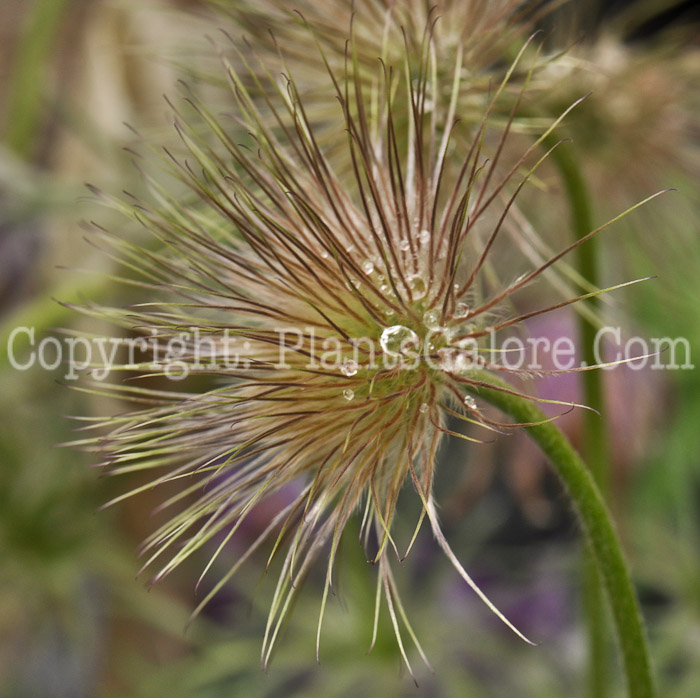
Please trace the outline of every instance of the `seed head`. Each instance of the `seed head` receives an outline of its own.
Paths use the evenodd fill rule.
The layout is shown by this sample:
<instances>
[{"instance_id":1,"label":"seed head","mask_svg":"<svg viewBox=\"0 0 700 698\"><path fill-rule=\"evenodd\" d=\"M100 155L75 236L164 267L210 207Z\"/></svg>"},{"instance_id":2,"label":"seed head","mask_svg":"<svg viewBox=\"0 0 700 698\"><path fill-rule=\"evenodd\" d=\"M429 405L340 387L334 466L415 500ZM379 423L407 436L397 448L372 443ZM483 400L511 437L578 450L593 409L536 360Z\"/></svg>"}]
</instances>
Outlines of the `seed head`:
<instances>
[{"instance_id":1,"label":"seed head","mask_svg":"<svg viewBox=\"0 0 700 698\"><path fill-rule=\"evenodd\" d=\"M384 598L406 664L401 623L419 647L397 594L390 559L406 557L426 519L437 541L464 580L514 632L523 637L476 587L441 533L432 486L438 447L444 437L480 440L449 425L479 426L486 433L509 427L490 418L478 398L483 372L508 370L485 340L490 334L551 307L518 316L511 313L510 297L544 274L578 242L529 268L509 284L499 281L491 260L501 236L507 250L522 249L524 262L534 259L529 241L511 221L515 198L545 157L537 148L558 120L516 160L504 165L502 157L518 102L494 141L488 121L518 62L496 87L465 148L455 144L461 76L452 76L450 100L433 99L445 87L431 68L434 52L433 23L428 23L415 52L405 52L398 63L377 61L369 84L350 33L341 69L332 67L322 44L314 42L336 110L335 119L312 120L289 65L281 78L256 66L244 75L224 61L236 112L217 119L190 91L173 113L184 154L167 152L171 171L183 190L148 175L150 201L113 202L142 224L162 247L136 247L120 236L97 232L141 278L136 284L147 294L144 304L126 309L91 307L86 310L149 335L159 357L128 368L175 378L198 373L191 391L114 385L110 391L139 405L133 411L96 423L104 435L80 443L99 451L111 473L154 472L152 482L122 496L118 500L163 483L181 482L182 489L162 504L173 517L144 542L145 565L161 579L202 546L213 551L203 577L258 504L278 491L295 492L197 608L197 612L260 547L283 560L263 642L262 661L265 666L299 586L321 549L327 552L326 580L319 619L319 633L343 530L352 516L359 515L369 559L378 565L377 615ZM393 526L400 493L407 480L423 506L409 541L395 540ZM339 150L352 167L341 176L332 164ZM164 362L165 347L177 338L177 359ZM398 134L397 115L409 125ZM242 65L255 60L240 54Z\"/></svg>"}]
</instances>

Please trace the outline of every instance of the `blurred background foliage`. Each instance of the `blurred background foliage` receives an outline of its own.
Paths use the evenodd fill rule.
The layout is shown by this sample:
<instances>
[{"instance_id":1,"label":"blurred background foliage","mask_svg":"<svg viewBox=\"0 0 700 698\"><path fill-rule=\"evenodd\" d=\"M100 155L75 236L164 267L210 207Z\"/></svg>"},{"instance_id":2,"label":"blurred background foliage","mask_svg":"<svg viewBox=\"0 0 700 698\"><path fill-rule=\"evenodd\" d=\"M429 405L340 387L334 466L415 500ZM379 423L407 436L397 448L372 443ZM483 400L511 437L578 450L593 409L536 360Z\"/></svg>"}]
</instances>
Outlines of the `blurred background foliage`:
<instances>
[{"instance_id":1,"label":"blurred background foliage","mask_svg":"<svg viewBox=\"0 0 700 698\"><path fill-rule=\"evenodd\" d=\"M149 592L137 573L136 545L153 529L156 496L147 495L95 515L96 508L123 490L99 474L84 455L55 445L73 438L71 416L105 410L97 398L61 386L62 371L15 371L8 364L7 339L14 326L37 326L38 339L80 322L57 302L99 297L125 305L125 290L107 281L111 261L82 239L81 218L136 236L122 218L86 199L85 181L111 192L142 189L129 150L138 140L125 121L151 141L165 144L172 138L162 93L172 93L183 64L194 74L216 64L203 35L219 26L206 5L195 0L4 0L0 5L0 638L0 698L71 698L377 695L561 697L582 695L585 640L581 619L577 530L561 491L534 448L520 434L488 446L447 445L437 480L446 532L466 566L515 623L542 643L535 650L522 644L499 625L462 585L425 533L398 575L405 601L436 672L419 671L419 690L405 674L386 618L377 645L367 658L374 598L373 575L351 535L345 540L336 601L329 607L319 667L313 658L320 580L310 578L268 675L259 670L259 648L271 584L259 575L265 557L250 564L184 633L196 601L193 589L204 559L193 560ZM593 94L564 124L590 185L598 223L661 188L673 186L679 191L624 221L600 241L604 282L653 274L659 278L615 300L629 335L688 338L694 363L700 366L700 111L700 15L694 3L669 0L597 3L572 1L542 21L551 44L571 47L567 57L535 77L548 85L531 105L533 120L551 118L589 89ZM607 411L614 451L611 505L626 547L647 620L662 696L696 698L700 684L700 376L698 371L638 372L606 373ZM549 231L548 244L559 246L569 239L565 211L556 204L561 187L553 170L542 175L541 187L552 191L552 206L538 207L525 196L521 205L536 228ZM555 386L544 380L536 389L571 400L577 381L568 377ZM576 443L581 430L574 415L562 423ZM621 691L613 668L609 682ZM539 332L562 333L559 325Z\"/></svg>"}]
</instances>

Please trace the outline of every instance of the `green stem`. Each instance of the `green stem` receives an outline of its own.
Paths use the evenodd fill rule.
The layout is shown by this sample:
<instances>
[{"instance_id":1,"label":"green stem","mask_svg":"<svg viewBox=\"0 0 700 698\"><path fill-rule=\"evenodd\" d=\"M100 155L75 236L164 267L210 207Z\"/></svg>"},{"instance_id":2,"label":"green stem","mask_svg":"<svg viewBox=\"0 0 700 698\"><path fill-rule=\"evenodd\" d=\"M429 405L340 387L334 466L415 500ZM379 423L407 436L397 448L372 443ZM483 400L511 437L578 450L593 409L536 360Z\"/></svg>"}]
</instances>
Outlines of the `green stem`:
<instances>
[{"instance_id":1,"label":"green stem","mask_svg":"<svg viewBox=\"0 0 700 698\"><path fill-rule=\"evenodd\" d=\"M609 597L629 692L630 698L654 698L655 692L647 641L640 610L618 536L599 490L585 464L564 436L553 423L547 422L524 428L547 455L569 494L580 519L581 525ZM541 410L527 399L502 391L511 389L507 384L480 370L473 376L475 380L491 384L494 388L474 387L473 392L510 416L519 423L538 423L547 419Z\"/></svg>"},{"instance_id":2,"label":"green stem","mask_svg":"<svg viewBox=\"0 0 700 698\"><path fill-rule=\"evenodd\" d=\"M559 169L569 202L572 228L576 239L580 239L594 229L590 199L586 184L571 148L563 147L555 148L552 154L553 160ZM599 487L605 494L608 490L609 468L609 442L605 420L593 412L586 412L584 419L584 457ZM594 237L576 249L576 270L595 287L599 286L597 239ZM587 371L582 374L583 403L601 412L604 404L603 381L601 371ZM578 315L579 343L581 347L581 359L589 365L596 365L595 342L597 327L583 315ZM585 301L593 310L599 306L600 298L596 296Z\"/></svg>"},{"instance_id":3,"label":"green stem","mask_svg":"<svg viewBox=\"0 0 700 698\"><path fill-rule=\"evenodd\" d=\"M608 634L608 624L606 615L605 596L597 564L590 550L585 550L583 557L583 579L582 583L583 611L587 626L588 656L587 688L590 698L606 698L610 693L609 670L610 666Z\"/></svg>"},{"instance_id":4,"label":"green stem","mask_svg":"<svg viewBox=\"0 0 700 698\"><path fill-rule=\"evenodd\" d=\"M592 698L604 698L610 694L608 678L607 625L601 582L595 565L589 554L585 555L583 562L583 608L588 627L588 695ZM572 229L576 239L580 239L594 229L590 196L575 155L571 147L558 147L553 152L553 161L559 170L569 203ZM588 411L583 415L583 456L597 485L604 496L609 492L609 437L604 419L594 412ZM599 287L597 237L576 248L576 266L580 274L594 286ZM598 371L586 371L580 375L583 392L583 403L602 413L604 408L603 375ZM596 327L586 316L578 314L579 345L581 349L581 358L588 366L597 363L595 352ZM593 311L598 307L600 298L594 297L586 301Z\"/></svg>"}]
</instances>

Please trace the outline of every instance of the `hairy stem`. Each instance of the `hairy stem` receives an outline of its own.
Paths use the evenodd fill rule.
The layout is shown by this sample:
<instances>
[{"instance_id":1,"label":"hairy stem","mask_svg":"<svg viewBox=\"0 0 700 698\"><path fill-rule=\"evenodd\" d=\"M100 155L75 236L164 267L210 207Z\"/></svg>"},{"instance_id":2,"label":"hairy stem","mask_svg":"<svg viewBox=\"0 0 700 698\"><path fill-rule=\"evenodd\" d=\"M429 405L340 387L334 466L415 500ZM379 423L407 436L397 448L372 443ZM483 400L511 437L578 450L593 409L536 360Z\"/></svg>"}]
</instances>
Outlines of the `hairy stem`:
<instances>
[{"instance_id":1,"label":"hairy stem","mask_svg":"<svg viewBox=\"0 0 700 698\"><path fill-rule=\"evenodd\" d=\"M609 597L630 698L653 698L656 694L653 681L647 640L640 610L618 536L600 493L587 467L568 441L553 423L548 422L525 428L547 456L568 492L577 513L592 555ZM520 423L540 423L547 418L538 407L526 399L500 390L509 386L488 373L480 371L472 376L478 381L492 384L494 388L474 387L472 392L501 410Z\"/></svg>"}]
</instances>

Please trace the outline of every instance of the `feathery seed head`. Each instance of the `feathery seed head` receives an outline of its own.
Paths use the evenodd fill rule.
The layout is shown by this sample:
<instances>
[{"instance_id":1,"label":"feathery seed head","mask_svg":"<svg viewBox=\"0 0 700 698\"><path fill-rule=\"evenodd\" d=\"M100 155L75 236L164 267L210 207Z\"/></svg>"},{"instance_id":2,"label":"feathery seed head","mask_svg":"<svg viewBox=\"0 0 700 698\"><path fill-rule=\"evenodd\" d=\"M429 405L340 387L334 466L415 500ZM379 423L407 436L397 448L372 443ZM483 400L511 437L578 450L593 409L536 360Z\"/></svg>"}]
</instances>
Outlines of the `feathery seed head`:
<instances>
[{"instance_id":1,"label":"feathery seed head","mask_svg":"<svg viewBox=\"0 0 700 698\"><path fill-rule=\"evenodd\" d=\"M258 503L293 482L298 490L203 601L200 609L260 546L283 558L262 651L265 665L299 585L320 549L328 549L327 578L321 609L322 619L342 532L351 516L360 514L365 544L377 543L370 561L378 563L378 603L383 594L405 663L399 618L416 641L396 592L389 558L406 556L426 518L438 542L465 581L512 628L472 581L441 534L432 488L438 446L445 435L471 440L475 437L448 428L448 420L496 431L507 426L491 420L477 400L480 371L508 368L484 342L489 333L515 324L520 318L503 312L512 295L547 272L576 243L549 259L539 259L512 221L515 197L545 157L536 150L553 125L513 163L500 162L515 110L494 141L487 127L494 107L507 87L516 63L497 87L465 150L454 144L461 79L455 76L449 101L433 99L442 88L431 68L434 52L433 22L417 37L419 51L404 53L400 62L376 61L373 81L362 79L353 35L348 38L343 68L333 68L321 43L317 47L336 109L336 118L319 123L310 118L291 69L281 77L255 67L245 76L227 63L227 73L236 113L218 119L189 91L185 105L208 129L193 128L175 106L175 124L186 154L168 154L172 172L189 193L175 194L150 176L151 203L118 204L155 236L162 249L136 248L121 237L102 235L153 295L147 304L127 309L94 308L89 311L149 334L161 358L167 342L180 338L177 359L155 370L152 362L130 368L178 377L192 371L219 381L208 390L160 390L114 385L113 393L141 404L140 409L96 423L106 434L83 443L101 452L112 473L154 470L153 481L119 499L165 482L182 482L182 490L162 505L177 513L144 543L145 565L160 579L202 546L216 545L204 575ZM423 506L410 541L395 540L392 527L400 491L408 479ZM499 282L489 259L504 234L508 248L520 249L533 266L507 285ZM352 169L341 178L328 152L343 149ZM397 133L397 114L409 124L404 134Z\"/></svg>"}]
</instances>

